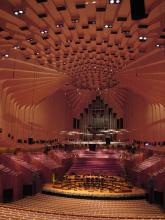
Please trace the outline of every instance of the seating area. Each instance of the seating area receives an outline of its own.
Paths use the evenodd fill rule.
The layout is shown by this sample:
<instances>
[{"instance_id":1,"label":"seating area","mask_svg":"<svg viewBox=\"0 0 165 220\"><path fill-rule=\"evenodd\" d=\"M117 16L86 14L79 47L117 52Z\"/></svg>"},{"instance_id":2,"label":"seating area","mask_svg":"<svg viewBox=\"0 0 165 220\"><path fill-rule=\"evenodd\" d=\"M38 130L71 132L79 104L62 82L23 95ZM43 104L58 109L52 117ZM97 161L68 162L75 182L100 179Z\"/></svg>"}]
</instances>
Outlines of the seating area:
<instances>
[{"instance_id":1,"label":"seating area","mask_svg":"<svg viewBox=\"0 0 165 220\"><path fill-rule=\"evenodd\" d=\"M130 192L132 189L132 185L128 182L124 180L124 163L125 157L121 158L122 152L117 150L115 155L115 151L111 152L107 151L98 153L91 157L89 152L77 152L74 158L75 152L68 153L61 151L56 154L56 151L51 151L46 155L42 153L19 153L15 155L10 154L0 155L2 163L0 167L1 179L0 183L1 189L0 194L1 202L4 202L4 192L8 189L12 189L12 199L5 202L11 202L6 204L0 204L0 219L5 219L6 217L15 216L15 219L46 219L75 219L79 220L84 219L130 219L164 219L165 217L162 209L157 205L150 204L143 199L139 200L96 200L79 199L62 197L39 194L33 195L37 192L39 192L42 184L47 175L50 175L50 183L52 180L52 174L56 172L58 167L65 165L64 161L70 161L72 156L73 164L64 176L64 182L60 185L67 189L71 189L75 190L86 189L92 192L92 190L98 190L104 193L104 190L108 190L113 193ZM164 181L165 170L163 166L157 166L158 163L163 160L163 156L152 156L138 164L141 168L141 172L137 171L137 179L146 169L148 174L149 168L156 165L156 168L152 169L152 174L156 177L155 186L155 191L164 192ZM30 185L32 185L32 194L26 194ZM58 159L58 153L63 155L62 160ZM26 195L32 195L21 199L23 196L23 190ZM140 184L143 180L147 181L148 176L144 175L145 178L141 180ZM132 172L134 172L138 166L136 164ZM68 165L66 162L66 166L68 170ZM149 162L151 166L147 166Z\"/></svg>"},{"instance_id":2,"label":"seating area","mask_svg":"<svg viewBox=\"0 0 165 220\"><path fill-rule=\"evenodd\" d=\"M28 197L10 204L4 205L0 205L0 219L5 219L5 217L2 218L1 216L15 216L15 219L23 219L28 219L28 217L35 220L40 218L45 220L50 219L75 219L79 220L84 219L90 220L95 219L109 219L107 220L116 219L149 219L155 219L153 220L160 219L164 219L165 215L159 207L149 204L144 200L114 200L116 201L110 200L90 200L70 198L66 198L54 196L45 195L41 194L38 194L32 197Z\"/></svg>"},{"instance_id":3,"label":"seating area","mask_svg":"<svg viewBox=\"0 0 165 220\"><path fill-rule=\"evenodd\" d=\"M0 0L0 111L0 220L124 220L165 220L165 51L165 0Z\"/></svg>"},{"instance_id":4,"label":"seating area","mask_svg":"<svg viewBox=\"0 0 165 220\"><path fill-rule=\"evenodd\" d=\"M153 155L144 160L140 162L137 161L134 165L132 169L128 169L130 170L129 176L131 176L133 183L139 186L142 185L145 187L147 187L147 183L148 181L149 175L151 176L152 175L155 179L156 180L158 175L161 174L162 178L163 176L165 167L165 156L161 155ZM159 185L163 180L163 178L159 181Z\"/></svg>"},{"instance_id":5,"label":"seating area","mask_svg":"<svg viewBox=\"0 0 165 220\"><path fill-rule=\"evenodd\" d=\"M154 155L150 157L145 160L141 163L137 165L135 169L137 170L135 171L139 173L149 168L150 169L152 169L153 166L158 165L160 166L161 163L161 166L163 162L163 164L165 163L163 159L165 158L164 156L156 155Z\"/></svg>"},{"instance_id":6,"label":"seating area","mask_svg":"<svg viewBox=\"0 0 165 220\"><path fill-rule=\"evenodd\" d=\"M68 172L68 174L75 174L73 173L80 174L99 174L115 176L122 176L124 175L124 171L122 166L118 159L110 158L112 159L106 158L87 158L83 157L85 158L78 158L78 159L74 161L74 163L71 168Z\"/></svg>"}]
</instances>

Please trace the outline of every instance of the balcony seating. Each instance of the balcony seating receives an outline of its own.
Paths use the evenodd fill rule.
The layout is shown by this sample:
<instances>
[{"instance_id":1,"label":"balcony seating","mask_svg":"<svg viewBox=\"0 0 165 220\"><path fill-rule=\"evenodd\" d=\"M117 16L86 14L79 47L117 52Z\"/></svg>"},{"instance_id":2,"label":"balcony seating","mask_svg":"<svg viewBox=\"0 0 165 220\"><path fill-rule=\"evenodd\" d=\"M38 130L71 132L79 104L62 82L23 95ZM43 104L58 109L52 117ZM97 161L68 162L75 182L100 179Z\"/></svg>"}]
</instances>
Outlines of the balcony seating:
<instances>
[{"instance_id":1,"label":"balcony seating","mask_svg":"<svg viewBox=\"0 0 165 220\"><path fill-rule=\"evenodd\" d=\"M53 181L52 180L52 174L54 173L58 173L61 175L63 174L65 170L69 165L64 162L62 165L58 163L58 161L42 153L25 153L21 152L16 155L10 154L1 154L0 157L1 164L0 165L0 202L4 201L3 200L3 194L4 190L9 189L13 190L13 200L21 199L24 194L24 189L30 187L31 187L31 192L33 193L40 192L42 183L49 182ZM64 157L66 158L66 153L61 152L61 155L65 155Z\"/></svg>"},{"instance_id":2,"label":"balcony seating","mask_svg":"<svg viewBox=\"0 0 165 220\"><path fill-rule=\"evenodd\" d=\"M138 186L142 186L147 187L147 181L149 172L150 174L156 172L162 168L165 167L165 157L163 156L154 155L150 157L141 162L138 163L137 161L132 170L129 174L131 177L135 185L136 184Z\"/></svg>"},{"instance_id":3,"label":"balcony seating","mask_svg":"<svg viewBox=\"0 0 165 220\"><path fill-rule=\"evenodd\" d=\"M8 189L12 189L13 193L13 198L10 199L14 200L19 199L21 198L20 189L21 188L22 190L22 177L21 172L15 171L7 167L2 164L0 164L0 201L3 201L3 194L4 190Z\"/></svg>"}]
</instances>

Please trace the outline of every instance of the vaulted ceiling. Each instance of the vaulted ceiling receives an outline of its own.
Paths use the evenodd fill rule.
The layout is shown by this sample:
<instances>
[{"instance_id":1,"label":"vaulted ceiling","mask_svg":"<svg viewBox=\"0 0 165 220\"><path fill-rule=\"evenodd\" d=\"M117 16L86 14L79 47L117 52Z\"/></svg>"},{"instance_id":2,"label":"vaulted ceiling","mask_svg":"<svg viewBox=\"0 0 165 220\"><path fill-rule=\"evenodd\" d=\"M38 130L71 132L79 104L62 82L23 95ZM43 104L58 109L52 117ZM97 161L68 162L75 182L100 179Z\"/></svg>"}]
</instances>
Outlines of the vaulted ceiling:
<instances>
[{"instance_id":1,"label":"vaulted ceiling","mask_svg":"<svg viewBox=\"0 0 165 220\"><path fill-rule=\"evenodd\" d=\"M82 0L27 0L1 0L0 11L0 54L1 58L0 73L0 77L3 91L20 104L25 105L36 105L59 89L63 90L77 115L98 93L109 104L116 108L119 113L122 113L128 95L131 91L142 96L152 102L156 102L165 103L165 14L165 0L145 0L145 8L148 15L145 19L137 20L132 20L131 15L130 0L121 0L114 4L107 0L90 0L86 1ZM34 95L32 103L32 94Z\"/></svg>"}]
</instances>

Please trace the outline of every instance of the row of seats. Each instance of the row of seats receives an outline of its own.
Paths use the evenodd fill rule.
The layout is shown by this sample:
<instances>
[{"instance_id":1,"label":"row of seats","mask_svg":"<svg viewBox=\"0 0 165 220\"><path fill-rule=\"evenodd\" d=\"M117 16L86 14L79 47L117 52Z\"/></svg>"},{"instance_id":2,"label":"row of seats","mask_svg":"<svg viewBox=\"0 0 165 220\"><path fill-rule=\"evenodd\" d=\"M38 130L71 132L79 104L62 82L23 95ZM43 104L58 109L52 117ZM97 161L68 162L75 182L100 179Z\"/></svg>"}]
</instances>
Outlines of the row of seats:
<instances>
[{"instance_id":1,"label":"row of seats","mask_svg":"<svg viewBox=\"0 0 165 220\"><path fill-rule=\"evenodd\" d=\"M3 208L8 208L16 210L20 210L29 211L36 212L34 213L41 212L58 216L62 215L71 216L79 216L75 219L90 219L91 216L94 219L103 219L105 218L109 219L113 218L120 219L160 219L165 219L165 215L161 209L148 203L144 200L89 200L81 199L83 200L72 198L66 198L54 196L45 195L41 194L37 194L37 195L20 200L5 206L3 204ZM31 218L34 219L36 218ZM45 218L40 218L43 219Z\"/></svg>"},{"instance_id":2,"label":"row of seats","mask_svg":"<svg viewBox=\"0 0 165 220\"><path fill-rule=\"evenodd\" d=\"M120 163L119 159L109 158L88 158L82 157L84 158L78 158L74 163L68 173L69 174L75 173L78 174L84 174L97 173L97 174L101 173L105 175L123 176L124 174L123 168L121 163Z\"/></svg>"},{"instance_id":3,"label":"row of seats","mask_svg":"<svg viewBox=\"0 0 165 220\"><path fill-rule=\"evenodd\" d=\"M163 162L163 157L157 156L158 155L154 156L156 155L152 156L142 162L143 163L138 164L136 168L135 167L136 172L142 172L143 170L147 170L146 169L151 167L155 165L160 162Z\"/></svg>"}]
</instances>

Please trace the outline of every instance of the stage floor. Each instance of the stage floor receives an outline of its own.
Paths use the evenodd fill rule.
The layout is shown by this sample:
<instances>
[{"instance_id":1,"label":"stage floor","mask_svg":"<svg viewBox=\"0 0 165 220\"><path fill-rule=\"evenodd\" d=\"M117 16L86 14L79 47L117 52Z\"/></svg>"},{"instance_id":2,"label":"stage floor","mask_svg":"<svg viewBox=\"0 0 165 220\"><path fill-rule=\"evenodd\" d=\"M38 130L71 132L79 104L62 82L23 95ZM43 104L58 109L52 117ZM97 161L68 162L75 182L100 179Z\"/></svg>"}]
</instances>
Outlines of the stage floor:
<instances>
[{"instance_id":1,"label":"stage floor","mask_svg":"<svg viewBox=\"0 0 165 220\"><path fill-rule=\"evenodd\" d=\"M45 194L58 195L68 197L72 197L97 199L132 199L141 198L145 198L145 194L146 194L145 190L144 190L140 188L134 187L131 192L110 192L109 190L105 189L101 191L92 189L93 190L89 189L62 189L57 187L59 186L49 183L51 184L45 184L43 187L42 192Z\"/></svg>"}]
</instances>

